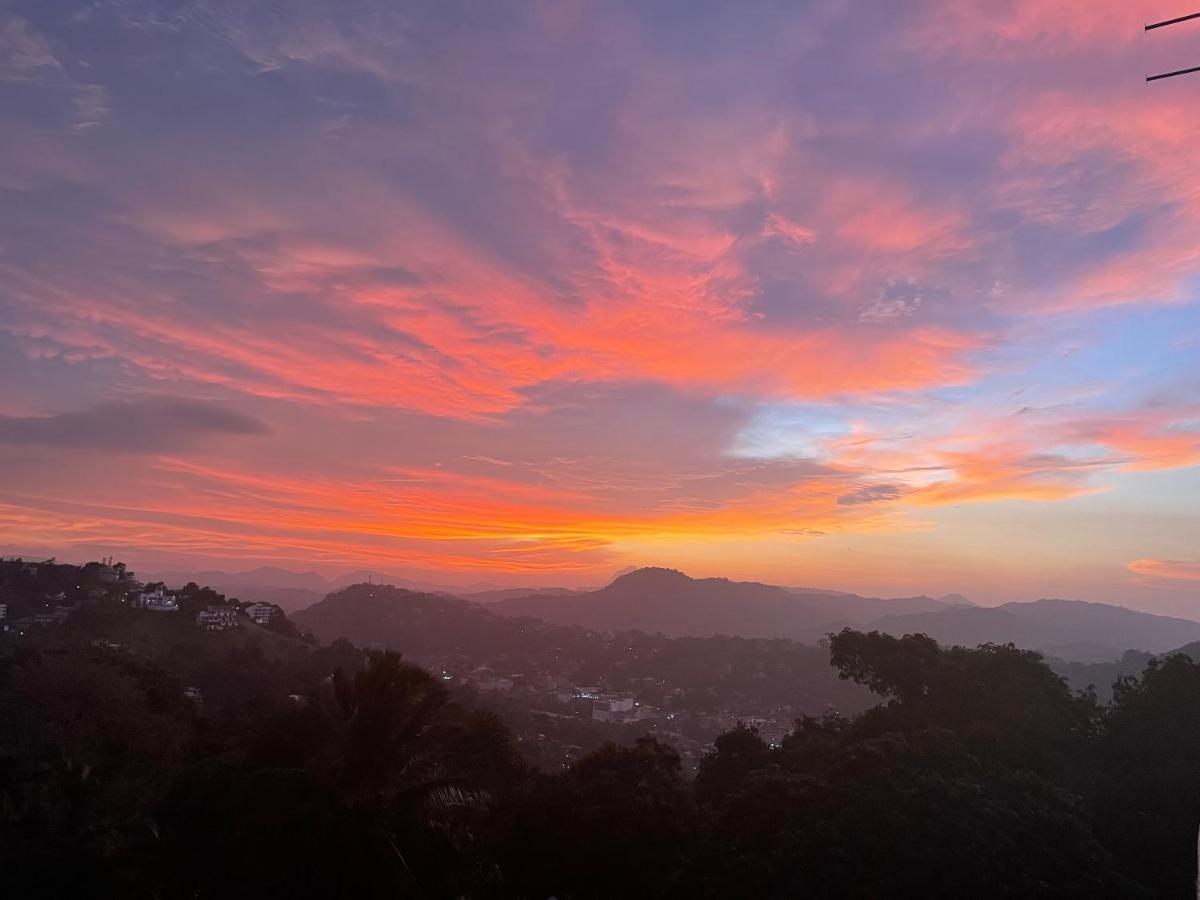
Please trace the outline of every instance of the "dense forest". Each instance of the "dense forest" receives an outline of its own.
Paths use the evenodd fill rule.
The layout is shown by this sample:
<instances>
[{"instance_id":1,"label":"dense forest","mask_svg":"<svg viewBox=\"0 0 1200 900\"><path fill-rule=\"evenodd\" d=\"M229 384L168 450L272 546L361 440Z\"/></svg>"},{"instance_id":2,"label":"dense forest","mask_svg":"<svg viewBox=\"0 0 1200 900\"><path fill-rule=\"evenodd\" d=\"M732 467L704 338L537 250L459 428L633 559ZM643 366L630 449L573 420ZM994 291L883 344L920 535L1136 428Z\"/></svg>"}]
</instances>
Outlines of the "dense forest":
<instances>
[{"instance_id":1,"label":"dense forest","mask_svg":"<svg viewBox=\"0 0 1200 900\"><path fill-rule=\"evenodd\" d=\"M879 704L858 716L805 717L774 747L744 724L722 734L689 779L672 747L652 738L604 746L557 772L532 768L497 715L456 701L439 679L391 652L366 652L345 641L292 653L297 641L213 644L212 652L160 647L162 654L192 653L188 674L207 688L199 703L150 651L146 634L113 641L114 615L98 610L3 645L0 672L0 867L12 897L608 897L1191 896L1200 808L1200 667L1184 656L1150 660L1141 676L1118 680L1108 705L1070 687L1035 653L1006 646L943 648L924 636L895 637L846 630L830 638L829 659L839 677L869 687Z\"/></svg>"}]
</instances>

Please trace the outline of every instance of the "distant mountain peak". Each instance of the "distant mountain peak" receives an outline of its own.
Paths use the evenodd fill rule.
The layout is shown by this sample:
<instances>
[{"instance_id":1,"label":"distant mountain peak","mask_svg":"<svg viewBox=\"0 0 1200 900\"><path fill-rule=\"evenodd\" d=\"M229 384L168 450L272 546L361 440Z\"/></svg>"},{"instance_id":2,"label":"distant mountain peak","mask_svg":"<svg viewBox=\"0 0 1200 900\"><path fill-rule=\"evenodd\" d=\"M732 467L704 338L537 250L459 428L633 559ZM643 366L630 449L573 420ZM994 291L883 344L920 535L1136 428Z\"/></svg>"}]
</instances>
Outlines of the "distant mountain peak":
<instances>
[{"instance_id":1,"label":"distant mountain peak","mask_svg":"<svg viewBox=\"0 0 1200 900\"><path fill-rule=\"evenodd\" d=\"M883 616L868 626L892 634L923 632L946 645L974 646L986 642L1015 644L1020 647L1047 651L1063 658L1095 659L1105 655L1115 660L1125 648L1155 653L1168 651L1189 639L1200 639L1200 622L1145 613L1119 606L1089 601L1045 598L1028 602L1010 602L997 607L950 607L938 612Z\"/></svg>"},{"instance_id":2,"label":"distant mountain peak","mask_svg":"<svg viewBox=\"0 0 1200 900\"><path fill-rule=\"evenodd\" d=\"M960 593L948 593L937 598L938 601L949 606L975 606L975 604L968 598Z\"/></svg>"},{"instance_id":3,"label":"distant mountain peak","mask_svg":"<svg viewBox=\"0 0 1200 900\"><path fill-rule=\"evenodd\" d=\"M631 571L619 576L609 584L607 588L626 587L645 587L667 585L679 585L689 583L695 580L678 570L662 567L643 567Z\"/></svg>"}]
</instances>

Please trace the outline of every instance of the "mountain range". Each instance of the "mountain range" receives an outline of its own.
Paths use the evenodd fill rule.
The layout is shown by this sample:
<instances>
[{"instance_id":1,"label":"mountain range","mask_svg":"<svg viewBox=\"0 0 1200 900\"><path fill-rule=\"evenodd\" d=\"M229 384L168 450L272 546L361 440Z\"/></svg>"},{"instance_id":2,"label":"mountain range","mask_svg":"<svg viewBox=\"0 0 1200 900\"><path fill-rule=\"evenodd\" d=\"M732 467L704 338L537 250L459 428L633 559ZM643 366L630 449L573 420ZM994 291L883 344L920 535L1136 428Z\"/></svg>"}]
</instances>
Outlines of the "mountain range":
<instances>
[{"instance_id":1,"label":"mountain range","mask_svg":"<svg viewBox=\"0 0 1200 900\"><path fill-rule=\"evenodd\" d=\"M924 632L944 644L975 645L986 642L1016 644L1068 660L1099 661L1119 658L1124 650L1134 649L1158 654L1200 640L1200 622L1139 612L1108 604L1058 599L1042 599L1023 603L1013 602L990 608L957 608L936 612L885 616L871 623L870 628L893 634Z\"/></svg>"},{"instance_id":2,"label":"mountain range","mask_svg":"<svg viewBox=\"0 0 1200 900\"><path fill-rule=\"evenodd\" d=\"M342 638L369 647L390 646L410 655L449 654L481 655L497 644L515 644L524 652L531 652L547 632L566 632L546 623L512 621L497 617L486 606L442 593L420 592L391 586L361 583L343 588L330 594L316 604L292 614L291 618L323 640L329 642Z\"/></svg>"},{"instance_id":3,"label":"mountain range","mask_svg":"<svg viewBox=\"0 0 1200 900\"><path fill-rule=\"evenodd\" d=\"M602 589L568 595L540 594L500 599L489 607L502 615L527 616L562 625L576 625L599 631L636 629L673 636L707 636L719 634L753 637L780 637L813 643L830 631L849 625L861 625L890 613L929 613L949 610L963 600L945 601L923 596L887 600L834 591L782 587L754 582L737 582L721 578L693 579L678 571L661 568L643 568L621 576Z\"/></svg>"},{"instance_id":4,"label":"mountain range","mask_svg":"<svg viewBox=\"0 0 1200 900\"><path fill-rule=\"evenodd\" d=\"M303 609L317 603L328 594L354 584L365 583L387 584L422 593L458 594L484 602L512 595L512 590L497 589L495 585L480 583L462 589L375 571L359 570L348 572L330 579L312 571L296 572L275 566L262 566L250 570L231 572L216 570L161 572L146 576L148 580L162 581L171 586L179 586L192 581L243 601L272 602L287 611ZM529 594L532 589L517 589L516 594Z\"/></svg>"},{"instance_id":5,"label":"mountain range","mask_svg":"<svg viewBox=\"0 0 1200 900\"><path fill-rule=\"evenodd\" d=\"M1011 643L1065 660L1089 663L1118 659L1126 649L1160 653L1200 639L1200 622L1148 614L1113 605L1057 599L1007 603L997 607L977 607L960 594L895 598L868 597L846 592L709 578L695 579L669 568L643 568L626 572L596 591L563 588L505 588L483 584L463 588L361 571L329 579L314 572L295 572L270 566L239 572L212 571L164 573L158 577L172 585L195 581L241 599L273 602L290 611L312 608L327 595L367 579L420 593L455 596L503 616L535 618L551 624L580 626L597 632L637 630L671 636L730 636L786 638L813 644L828 633L848 626L894 634L925 633L945 644Z\"/></svg>"},{"instance_id":6,"label":"mountain range","mask_svg":"<svg viewBox=\"0 0 1200 900\"><path fill-rule=\"evenodd\" d=\"M793 588L715 578L693 579L672 569L646 568L624 575L600 590L569 595L530 595L499 600L489 607L500 614L535 617L555 624L576 625L599 631L635 629L675 636L739 635L749 637L785 637L810 643L845 626L894 634L925 633L945 644L1011 643L1065 659L1089 662L1118 658L1127 648L1159 653L1200 639L1200 622L1153 615L1106 604L1050 599L985 608L973 605L960 595L882 599L840 592Z\"/></svg>"}]
</instances>

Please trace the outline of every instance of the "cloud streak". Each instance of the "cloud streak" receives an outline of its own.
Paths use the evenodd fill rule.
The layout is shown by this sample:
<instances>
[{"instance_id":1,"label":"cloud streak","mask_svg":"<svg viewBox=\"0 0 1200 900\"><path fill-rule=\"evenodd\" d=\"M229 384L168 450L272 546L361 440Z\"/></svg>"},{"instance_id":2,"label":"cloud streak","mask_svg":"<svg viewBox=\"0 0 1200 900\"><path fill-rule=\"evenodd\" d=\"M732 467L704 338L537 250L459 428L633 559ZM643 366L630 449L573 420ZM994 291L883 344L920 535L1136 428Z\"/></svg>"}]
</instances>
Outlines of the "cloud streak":
<instances>
[{"instance_id":1,"label":"cloud streak","mask_svg":"<svg viewBox=\"0 0 1200 900\"><path fill-rule=\"evenodd\" d=\"M39 491L1 490L0 540L116 541L193 556L232 552L520 572L600 573L644 550L712 544L712 559L750 576L774 539L820 547L859 539L883 560L941 551L912 543L951 510L1017 503L1077 512L1100 496L1160 523L1200 458L1200 410L1190 401L1200 370L1182 335L1198 334L1200 187L1193 162L1200 126L1181 87L1145 90L1141 11L1126 4L934 1L877 8L854 2L767 5L756 9L496 4L487 14L310 0L266 13L239 2L18 4L0 31L0 374L13 388L0 413L0 459ZM83 461L135 452L155 458L108 490L90 482ZM1175 553L1162 525L1147 524L1120 558ZM1154 481L1150 513L1124 492ZM1166 36L1153 53L1186 53L1182 37Z\"/></svg>"},{"instance_id":2,"label":"cloud streak","mask_svg":"<svg viewBox=\"0 0 1200 900\"><path fill-rule=\"evenodd\" d=\"M22 445L147 453L182 449L204 439L221 436L252 436L270 434L270 428L262 421L212 403L168 397L149 397L131 401L113 401L100 404L90 409L45 416L0 416L0 442Z\"/></svg>"}]
</instances>

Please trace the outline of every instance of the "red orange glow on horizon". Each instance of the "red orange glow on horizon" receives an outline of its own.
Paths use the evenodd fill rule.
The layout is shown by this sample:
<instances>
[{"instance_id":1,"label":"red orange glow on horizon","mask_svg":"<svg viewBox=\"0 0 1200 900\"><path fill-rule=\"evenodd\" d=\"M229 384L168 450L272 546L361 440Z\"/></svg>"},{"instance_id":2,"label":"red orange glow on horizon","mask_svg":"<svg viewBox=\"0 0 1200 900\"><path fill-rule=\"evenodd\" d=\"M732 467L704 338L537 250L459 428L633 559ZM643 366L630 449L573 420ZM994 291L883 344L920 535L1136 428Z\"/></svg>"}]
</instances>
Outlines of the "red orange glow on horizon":
<instances>
[{"instance_id":1,"label":"red orange glow on horizon","mask_svg":"<svg viewBox=\"0 0 1200 900\"><path fill-rule=\"evenodd\" d=\"M164 569L276 562L331 571L362 566L504 582L593 584L628 564L679 564L695 572L887 592L981 589L985 598L1056 592L1184 609L1200 526L1186 499L1200 488L1200 343L1196 83L1147 91L1141 75L1194 51L1186 32L1141 40L1155 3L935 0L887 7L823 3L771 10L654 10L635 5L503 4L487 22L430 11L313 3L266 22L235 5L199 4L192 14L150 4L32 10L0 23L0 84L13 98L0 113L0 372L7 388L0 415L0 541L6 553L121 554Z\"/></svg>"}]
</instances>

